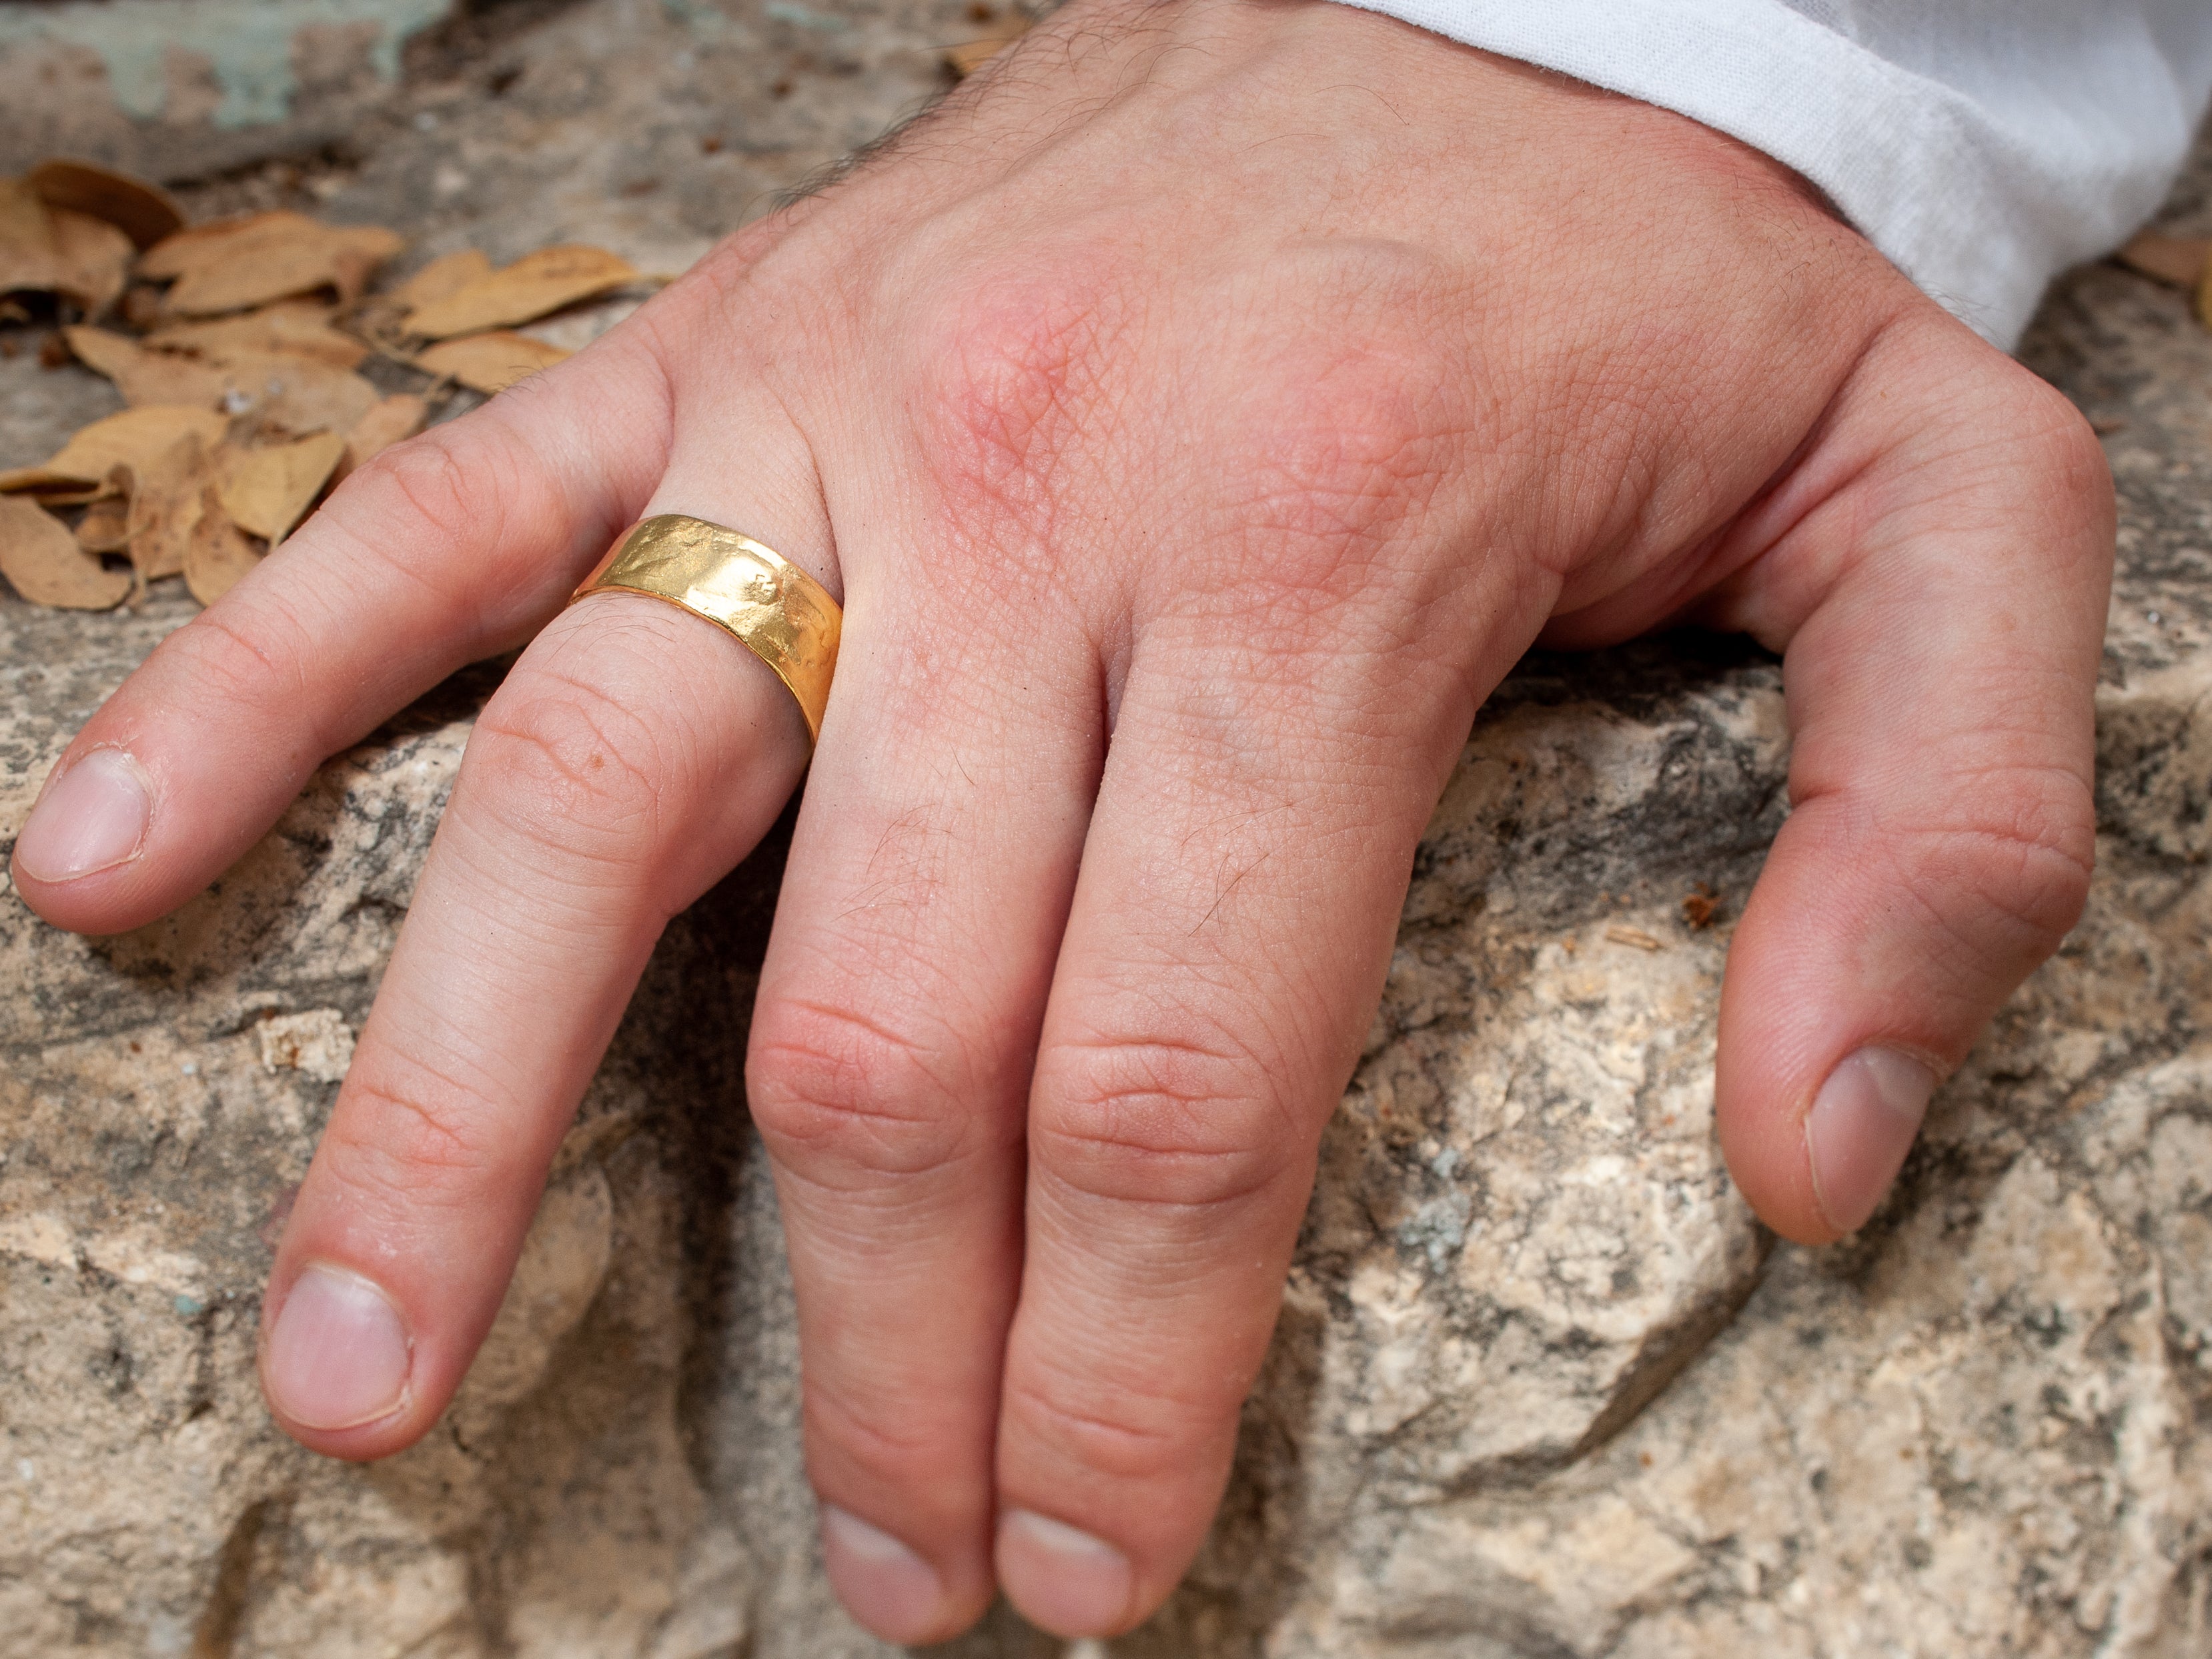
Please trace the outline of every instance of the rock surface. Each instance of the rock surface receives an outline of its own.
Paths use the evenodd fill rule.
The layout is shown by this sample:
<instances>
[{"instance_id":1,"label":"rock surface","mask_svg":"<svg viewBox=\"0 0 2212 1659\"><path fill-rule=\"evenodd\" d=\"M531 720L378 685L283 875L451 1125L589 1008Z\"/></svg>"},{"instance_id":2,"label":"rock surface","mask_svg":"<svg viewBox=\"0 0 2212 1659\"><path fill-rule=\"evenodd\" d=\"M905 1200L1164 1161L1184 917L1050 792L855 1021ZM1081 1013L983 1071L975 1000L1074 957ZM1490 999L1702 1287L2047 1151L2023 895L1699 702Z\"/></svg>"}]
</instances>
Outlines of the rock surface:
<instances>
[{"instance_id":1,"label":"rock surface","mask_svg":"<svg viewBox=\"0 0 2212 1659\"><path fill-rule=\"evenodd\" d=\"M2212 344L2172 295L2103 267L2070 277L2046 307L2028 356L2104 426L2122 497L2121 573L2100 702L2101 864L2087 917L1943 1091L1897 1193L1861 1235L1825 1252L1773 1244L1727 1182L1710 1123L1713 1020L1729 928L1783 813L1786 736L1776 665L1732 642L1674 639L1589 659L1532 658L1486 708L1424 847L1382 1009L1324 1151L1320 1182L1221 1522L1183 1590L1115 1654L1501 1659L1783 1659L1970 1654L2194 1659L2212 1650ZM876 1653L826 1596L796 1443L795 1352L772 1192L741 1110L743 1024L780 868L772 846L672 927L570 1137L495 1334L444 1425L414 1451L366 1468L317 1461L268 1425L253 1385L252 1340L269 1249L337 1088L489 677L473 673L337 761L216 890L139 934L94 942L52 933L0 893L0 1655L599 1656L698 1659ZM270 200L314 185L335 216L404 224L422 257L470 240L501 257L571 235L673 266L753 204L927 91L951 10L852 9L843 32L789 20L820 13L602 3L575 7L511 45L522 72L498 100L420 85L362 167L224 181L203 201ZM67 734L191 605L161 593L136 613L75 617L0 601L0 845L10 841ZM0 462L28 459L110 402L100 386L0 360ZM979 1657L1059 1650L1004 1613L951 1650ZM809 58L846 103L774 96L780 53ZM2178 192L2175 219L2212 228L2204 166ZM1723 906L1704 930L1680 907L1701 883ZM766 148L702 149L702 137L744 131Z\"/></svg>"}]
</instances>

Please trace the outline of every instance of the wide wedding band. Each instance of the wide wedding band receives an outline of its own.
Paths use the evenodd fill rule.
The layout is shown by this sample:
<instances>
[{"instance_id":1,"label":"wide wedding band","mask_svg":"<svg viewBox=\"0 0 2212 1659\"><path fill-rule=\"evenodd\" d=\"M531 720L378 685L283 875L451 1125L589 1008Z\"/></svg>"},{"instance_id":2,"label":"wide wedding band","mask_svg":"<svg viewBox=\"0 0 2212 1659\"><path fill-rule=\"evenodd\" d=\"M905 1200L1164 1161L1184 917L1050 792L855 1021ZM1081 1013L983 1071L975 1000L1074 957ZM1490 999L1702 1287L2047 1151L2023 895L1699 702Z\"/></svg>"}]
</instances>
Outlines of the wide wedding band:
<instances>
[{"instance_id":1,"label":"wide wedding band","mask_svg":"<svg viewBox=\"0 0 2212 1659\"><path fill-rule=\"evenodd\" d=\"M817 739L836 663L842 619L839 605L811 576L761 543L734 530L687 515L665 514L643 520L624 533L592 575L574 592L571 605L604 591L634 592L678 605L730 633L770 667L796 697L812 738Z\"/></svg>"}]
</instances>

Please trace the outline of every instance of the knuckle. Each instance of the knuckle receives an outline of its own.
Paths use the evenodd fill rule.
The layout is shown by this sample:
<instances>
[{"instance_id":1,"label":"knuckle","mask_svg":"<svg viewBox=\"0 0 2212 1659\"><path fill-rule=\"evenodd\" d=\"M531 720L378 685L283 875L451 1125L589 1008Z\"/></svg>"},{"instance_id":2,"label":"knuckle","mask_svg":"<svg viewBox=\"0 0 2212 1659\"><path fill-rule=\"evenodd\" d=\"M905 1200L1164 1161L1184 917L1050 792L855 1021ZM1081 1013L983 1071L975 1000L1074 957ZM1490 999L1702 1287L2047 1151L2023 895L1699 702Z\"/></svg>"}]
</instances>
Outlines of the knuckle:
<instances>
[{"instance_id":1,"label":"knuckle","mask_svg":"<svg viewBox=\"0 0 2212 1659\"><path fill-rule=\"evenodd\" d=\"M688 771L659 726L591 684L540 667L511 681L489 705L470 738L466 759L471 791L505 827L539 845L578 857L632 860L661 843Z\"/></svg>"},{"instance_id":2,"label":"knuckle","mask_svg":"<svg viewBox=\"0 0 2212 1659\"><path fill-rule=\"evenodd\" d=\"M967 1152L965 1116L941 1077L939 1058L922 1041L852 1009L834 1004L779 998L763 999L755 1015L746 1066L747 1094L755 1124L781 1164L816 1184L840 1187L919 1174L957 1162Z\"/></svg>"},{"instance_id":3,"label":"knuckle","mask_svg":"<svg viewBox=\"0 0 2212 1659\"><path fill-rule=\"evenodd\" d=\"M495 535L474 536L472 527L506 521L516 503L530 499L531 457L524 445L509 441L500 422L481 416L436 427L380 453L345 481L346 505L358 509L360 522L386 527L371 543L404 558L410 538L447 544L464 535L489 546L501 539Z\"/></svg>"},{"instance_id":4,"label":"knuckle","mask_svg":"<svg viewBox=\"0 0 2212 1659\"><path fill-rule=\"evenodd\" d=\"M811 1374L805 1382L802 1409L809 1439L832 1445L854 1463L896 1481L941 1474L945 1449L943 1425L929 1411L916 1411L914 1401L840 1376Z\"/></svg>"},{"instance_id":5,"label":"knuckle","mask_svg":"<svg viewBox=\"0 0 2212 1659\"><path fill-rule=\"evenodd\" d=\"M344 1109L334 1115L318 1152L318 1164L349 1194L381 1214L466 1206L481 1202L485 1186L500 1164L500 1148L490 1126L502 1115L487 1110L465 1090L428 1075L372 1076L358 1066L347 1080Z\"/></svg>"},{"instance_id":6,"label":"knuckle","mask_svg":"<svg viewBox=\"0 0 2212 1659\"><path fill-rule=\"evenodd\" d=\"M1443 379L1435 347L1388 324L1337 333L1318 332L1300 349L1283 354L1230 438L1225 459L1229 474L1244 482L1238 509L1253 532L1265 540L1270 568L1284 548L1322 554L1321 573L1334 573L1348 544L1374 541L1413 511L1439 482L1444 469L1443 442L1452 425L1436 392Z\"/></svg>"},{"instance_id":7,"label":"knuckle","mask_svg":"<svg viewBox=\"0 0 2212 1659\"><path fill-rule=\"evenodd\" d=\"M1251 1054L1224 1041L1209 1046L1181 1037L1151 1036L1059 1048L1039 1062L1038 1098L1030 1122L1033 1158L1051 1179L1087 1197L1171 1212L1194 1212L1193 1220L1248 1200L1274 1184L1299 1154L1305 1138L1283 1106L1284 1094Z\"/></svg>"},{"instance_id":8,"label":"knuckle","mask_svg":"<svg viewBox=\"0 0 2212 1659\"><path fill-rule=\"evenodd\" d=\"M1124 306L1110 261L985 276L938 307L920 332L927 392L923 423L936 487L951 506L967 512L1033 522L1047 513L1069 451L1095 425L1106 401L1103 385Z\"/></svg>"},{"instance_id":9,"label":"knuckle","mask_svg":"<svg viewBox=\"0 0 2212 1659\"><path fill-rule=\"evenodd\" d=\"M2067 769L2014 767L1976 779L1971 816L1914 835L1905 842L1906 884L1970 950L1991 945L2038 960L2049 954L2078 921L2088 896L2094 872L2095 822L2093 794L2085 779ZM1961 914L1960 898L1972 907Z\"/></svg>"},{"instance_id":10,"label":"knuckle","mask_svg":"<svg viewBox=\"0 0 2212 1659\"><path fill-rule=\"evenodd\" d=\"M1225 1376L1225 1368L1190 1367L1181 1377L1152 1371L1139 1387L1124 1386L1126 1378L1102 1376L1097 1370L1037 1358L1015 1368L1007 1381L1004 1412L1024 1435L1058 1449L1095 1474L1120 1482L1179 1485L1188 1476L1195 1448L1220 1437L1231 1423L1249 1385L1247 1379ZM1211 1375L1219 1391L1207 1395L1198 1391Z\"/></svg>"},{"instance_id":11,"label":"knuckle","mask_svg":"<svg viewBox=\"0 0 2212 1659\"><path fill-rule=\"evenodd\" d=\"M238 606L206 609L166 642L163 650L182 658L196 686L211 703L220 706L236 704L252 710L296 714L302 707L310 706L316 680L308 669L312 647L307 632L290 609L263 598L249 611Z\"/></svg>"},{"instance_id":12,"label":"knuckle","mask_svg":"<svg viewBox=\"0 0 2212 1659\"><path fill-rule=\"evenodd\" d=\"M2074 556L2076 548L2092 548L2100 562L2109 563L2114 484L2101 442L2081 410L2049 381L2017 362L1978 346L1958 378L1962 388L1941 442L1957 453L1948 470L1961 488L1990 489L1991 496L2033 516L2033 532L2017 539L2017 556L2029 561Z\"/></svg>"}]
</instances>

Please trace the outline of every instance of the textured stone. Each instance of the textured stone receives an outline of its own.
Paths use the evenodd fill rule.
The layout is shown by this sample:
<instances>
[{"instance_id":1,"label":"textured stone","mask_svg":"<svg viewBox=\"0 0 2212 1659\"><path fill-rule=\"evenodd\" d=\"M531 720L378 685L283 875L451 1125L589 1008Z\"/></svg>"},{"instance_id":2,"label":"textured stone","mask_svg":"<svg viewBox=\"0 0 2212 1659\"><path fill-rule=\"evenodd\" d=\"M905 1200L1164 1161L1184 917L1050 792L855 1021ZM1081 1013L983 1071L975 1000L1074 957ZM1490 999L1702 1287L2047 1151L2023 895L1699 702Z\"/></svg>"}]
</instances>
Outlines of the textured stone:
<instances>
[{"instance_id":1,"label":"textured stone","mask_svg":"<svg viewBox=\"0 0 2212 1659\"><path fill-rule=\"evenodd\" d=\"M2100 865L2087 917L1943 1091L1896 1192L1859 1236L1822 1252L1773 1243L1726 1182L1710 1121L1714 1014L1729 931L1783 812L1786 739L1777 665L1738 643L1686 638L1523 664L1485 710L1424 843L1382 1006L1339 1115L1222 1518L1185 1588L1116 1655L1339 1659L1826 1659L1880 1655L2195 1659L2212 1649L2212 343L2172 295L2103 267L2070 277L2047 306L2028 356L2103 425L2122 494L2121 569L2099 704ZM800 1656L877 1653L826 1596L798 1451L795 1346L772 1189L741 1110L742 1025L781 867L778 840L672 927L568 1141L494 1333L447 1420L416 1449L369 1468L322 1462L278 1435L259 1407L252 1352L262 1273L370 1000L490 673L471 672L331 765L216 890L138 934L94 941L52 933L0 891L0 1655ZM525 86L574 87L572 105L453 100L428 132L403 120L332 196L349 216L409 224L432 251L474 239L502 258L563 234L591 234L643 263L684 258L743 206L702 131L803 121L754 82L782 30L866 60L877 123L937 12L862 19L845 38L761 13L606 3L520 38ZM54 754L98 701L191 607L159 591L139 611L85 617L0 602L0 844L12 839ZM0 462L41 454L106 389L0 359ZM860 133L820 127L742 173L763 189ZM1059 1650L1002 1612L953 1652L1029 1656ZM665 184L635 198L602 187L649 152ZM2210 228L2203 167L2176 195L2174 222ZM1680 901L1702 890L1721 901L1711 927L1691 927ZM436 169L466 164L472 184L441 198Z\"/></svg>"}]
</instances>

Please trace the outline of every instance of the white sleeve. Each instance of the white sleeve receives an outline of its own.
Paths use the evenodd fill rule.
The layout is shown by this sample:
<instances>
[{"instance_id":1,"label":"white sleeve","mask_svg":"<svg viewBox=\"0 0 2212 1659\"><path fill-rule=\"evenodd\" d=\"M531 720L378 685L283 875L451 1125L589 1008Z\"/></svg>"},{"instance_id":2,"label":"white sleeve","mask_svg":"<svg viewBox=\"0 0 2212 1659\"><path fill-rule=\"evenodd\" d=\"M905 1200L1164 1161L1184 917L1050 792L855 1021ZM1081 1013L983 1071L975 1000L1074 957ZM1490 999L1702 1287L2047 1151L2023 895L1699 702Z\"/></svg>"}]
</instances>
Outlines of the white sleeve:
<instances>
[{"instance_id":1,"label":"white sleeve","mask_svg":"<svg viewBox=\"0 0 2212 1659\"><path fill-rule=\"evenodd\" d=\"M1992 341L2009 348L2056 272L2116 246L2156 208L2185 155L2212 88L2212 0L1346 0L1453 38L1680 112L1765 151L1820 186L1850 221L1924 290Z\"/></svg>"}]
</instances>

